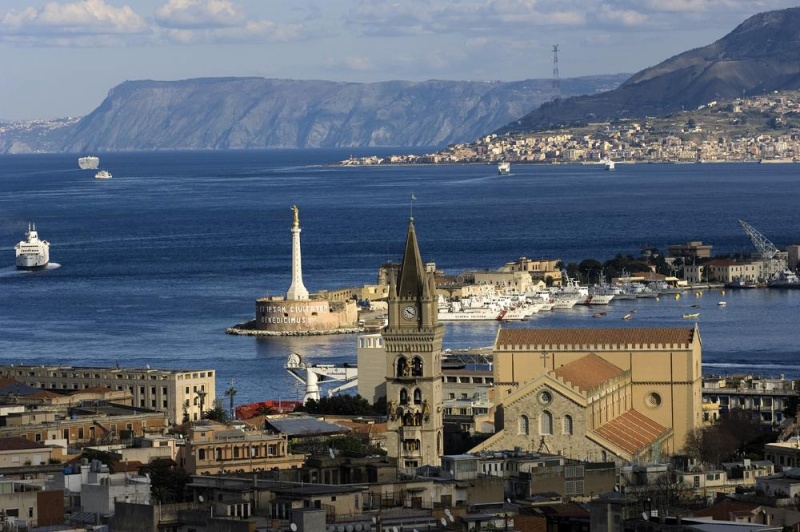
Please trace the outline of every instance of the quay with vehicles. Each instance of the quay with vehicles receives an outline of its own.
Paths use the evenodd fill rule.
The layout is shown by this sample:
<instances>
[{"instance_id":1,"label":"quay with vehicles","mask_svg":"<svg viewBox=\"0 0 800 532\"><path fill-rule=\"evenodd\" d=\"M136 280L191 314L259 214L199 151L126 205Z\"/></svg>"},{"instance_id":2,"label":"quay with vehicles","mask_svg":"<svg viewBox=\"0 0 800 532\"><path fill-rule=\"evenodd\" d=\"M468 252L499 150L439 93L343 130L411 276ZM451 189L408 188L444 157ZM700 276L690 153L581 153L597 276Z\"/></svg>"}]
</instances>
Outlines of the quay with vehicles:
<instances>
[{"instance_id":1,"label":"quay with vehicles","mask_svg":"<svg viewBox=\"0 0 800 532\"><path fill-rule=\"evenodd\" d=\"M15 245L16 259L16 265L17 269L30 270L40 269L46 267L49 262L49 242L39 238L35 224L29 224L25 235L26 239L19 242Z\"/></svg>"}]
</instances>

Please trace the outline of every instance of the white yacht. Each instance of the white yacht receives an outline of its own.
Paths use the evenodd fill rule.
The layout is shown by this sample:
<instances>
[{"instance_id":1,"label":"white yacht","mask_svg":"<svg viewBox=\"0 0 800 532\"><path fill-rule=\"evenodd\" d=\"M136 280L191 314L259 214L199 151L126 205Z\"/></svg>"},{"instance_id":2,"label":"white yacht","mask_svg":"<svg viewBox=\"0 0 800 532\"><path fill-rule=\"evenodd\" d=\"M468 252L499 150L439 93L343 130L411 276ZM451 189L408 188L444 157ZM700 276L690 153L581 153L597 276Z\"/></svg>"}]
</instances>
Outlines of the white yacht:
<instances>
[{"instance_id":1,"label":"white yacht","mask_svg":"<svg viewBox=\"0 0 800 532\"><path fill-rule=\"evenodd\" d=\"M614 161L610 159L606 159L605 161L604 159L604 169L607 171L612 171L615 169L615 165Z\"/></svg>"},{"instance_id":2,"label":"white yacht","mask_svg":"<svg viewBox=\"0 0 800 532\"><path fill-rule=\"evenodd\" d=\"M501 319L501 311L489 308L473 308L463 309L457 305L452 305L446 309L439 309L438 314L438 321L492 321Z\"/></svg>"},{"instance_id":3,"label":"white yacht","mask_svg":"<svg viewBox=\"0 0 800 532\"><path fill-rule=\"evenodd\" d=\"M505 161L501 161L503 162L498 163L497 167L498 171L498 175L509 175L511 171L511 167L510 162Z\"/></svg>"},{"instance_id":4,"label":"white yacht","mask_svg":"<svg viewBox=\"0 0 800 532\"><path fill-rule=\"evenodd\" d=\"M39 239L37 231L34 224L29 224L26 234L26 240L21 241L15 246L16 256L16 266L20 269L30 270L43 268L49 263L49 242Z\"/></svg>"},{"instance_id":5,"label":"white yacht","mask_svg":"<svg viewBox=\"0 0 800 532\"><path fill-rule=\"evenodd\" d=\"M78 159L79 168L84 170L89 169L97 169L99 166L99 158L95 156L85 156Z\"/></svg>"},{"instance_id":6,"label":"white yacht","mask_svg":"<svg viewBox=\"0 0 800 532\"><path fill-rule=\"evenodd\" d=\"M94 175L95 179L110 179L112 178L112 174L106 170L100 170Z\"/></svg>"}]
</instances>

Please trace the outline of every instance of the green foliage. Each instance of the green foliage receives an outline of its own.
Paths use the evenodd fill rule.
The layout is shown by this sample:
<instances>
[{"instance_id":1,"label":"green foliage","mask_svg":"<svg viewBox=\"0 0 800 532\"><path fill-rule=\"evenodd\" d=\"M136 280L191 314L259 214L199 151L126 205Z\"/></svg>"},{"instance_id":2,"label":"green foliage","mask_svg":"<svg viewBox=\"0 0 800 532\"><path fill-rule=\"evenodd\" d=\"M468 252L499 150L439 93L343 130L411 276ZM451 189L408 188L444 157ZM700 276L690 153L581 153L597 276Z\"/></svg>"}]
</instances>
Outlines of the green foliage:
<instances>
[{"instance_id":1,"label":"green foliage","mask_svg":"<svg viewBox=\"0 0 800 532\"><path fill-rule=\"evenodd\" d=\"M310 399L303 405L294 410L313 414L357 415L376 415L373 406L364 398L359 395L354 396L348 395L336 395L332 397L323 397L318 401ZM377 414L378 415L386 415L385 405L383 411Z\"/></svg>"},{"instance_id":2,"label":"green foliage","mask_svg":"<svg viewBox=\"0 0 800 532\"><path fill-rule=\"evenodd\" d=\"M165 461L156 461L149 464L145 470L149 474L151 482L151 492L155 500L161 503L170 503L183 502L187 500L187 491L186 486L191 479L189 474L182 469L174 467L169 463Z\"/></svg>"},{"instance_id":3,"label":"green foliage","mask_svg":"<svg viewBox=\"0 0 800 532\"><path fill-rule=\"evenodd\" d=\"M221 399L217 399L214 403L213 408L204 412L202 418L212 420L224 423L227 423L229 420L229 414L224 405Z\"/></svg>"},{"instance_id":4,"label":"green foliage","mask_svg":"<svg viewBox=\"0 0 800 532\"><path fill-rule=\"evenodd\" d=\"M328 447L353 455L367 456L376 455L385 456L387 452L379 447L367 444L362 440L355 436L348 435L332 438L328 442Z\"/></svg>"}]
</instances>

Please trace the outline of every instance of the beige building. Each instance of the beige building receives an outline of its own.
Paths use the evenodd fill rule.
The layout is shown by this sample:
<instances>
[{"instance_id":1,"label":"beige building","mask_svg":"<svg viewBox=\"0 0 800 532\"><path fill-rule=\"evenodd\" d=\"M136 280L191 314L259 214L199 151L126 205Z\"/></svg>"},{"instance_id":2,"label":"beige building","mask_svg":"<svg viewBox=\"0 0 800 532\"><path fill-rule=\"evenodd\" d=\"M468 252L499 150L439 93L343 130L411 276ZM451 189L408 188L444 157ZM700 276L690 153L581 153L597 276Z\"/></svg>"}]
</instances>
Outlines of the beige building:
<instances>
[{"instance_id":1,"label":"beige building","mask_svg":"<svg viewBox=\"0 0 800 532\"><path fill-rule=\"evenodd\" d=\"M689 431L702 424L701 385L701 343L697 326L692 328L618 329L499 329L494 348L494 374L497 433L472 451L511 449L517 447L523 450L556 453L572 458L595 461L653 460L680 450Z\"/></svg>"},{"instance_id":2,"label":"beige building","mask_svg":"<svg viewBox=\"0 0 800 532\"><path fill-rule=\"evenodd\" d=\"M63 457L63 448L55 446L48 446L41 443L32 441L19 437L10 436L8 437L0 437L0 472L5 469L14 468L19 468L25 466L35 466L47 464L54 460L59 462Z\"/></svg>"},{"instance_id":3,"label":"beige building","mask_svg":"<svg viewBox=\"0 0 800 532\"><path fill-rule=\"evenodd\" d=\"M726 283L732 282L735 280L754 282L758 280L762 277L762 262L740 262L723 259L715 259L708 262L706 266L708 269L708 280Z\"/></svg>"},{"instance_id":4,"label":"beige building","mask_svg":"<svg viewBox=\"0 0 800 532\"><path fill-rule=\"evenodd\" d=\"M118 391L125 391L132 396L132 406L167 413L170 423L181 423L187 416L189 420L198 420L201 416L201 410L208 410L213 406L215 398L215 370L162 370L153 369L56 366L30 366L16 365L0 367L0 377L7 377L29 386L46 390L64 391L71 390L78 391L99 387L103 387Z\"/></svg>"},{"instance_id":5,"label":"beige building","mask_svg":"<svg viewBox=\"0 0 800 532\"><path fill-rule=\"evenodd\" d=\"M178 465L190 474L216 474L224 472L244 472L301 467L305 456L288 453L288 440L285 435L269 434L263 431L248 431L206 420L192 426L184 444L178 451Z\"/></svg>"}]
</instances>

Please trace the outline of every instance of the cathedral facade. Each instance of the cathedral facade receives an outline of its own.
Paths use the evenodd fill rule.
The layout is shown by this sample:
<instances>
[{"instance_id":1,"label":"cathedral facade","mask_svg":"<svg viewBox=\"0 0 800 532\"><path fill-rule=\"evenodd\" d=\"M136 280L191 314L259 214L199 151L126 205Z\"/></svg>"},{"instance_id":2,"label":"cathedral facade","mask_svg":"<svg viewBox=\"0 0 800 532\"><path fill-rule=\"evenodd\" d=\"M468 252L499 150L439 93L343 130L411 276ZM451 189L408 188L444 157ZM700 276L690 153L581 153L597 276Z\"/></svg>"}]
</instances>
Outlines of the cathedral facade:
<instances>
[{"instance_id":1,"label":"cathedral facade","mask_svg":"<svg viewBox=\"0 0 800 532\"><path fill-rule=\"evenodd\" d=\"M681 451L688 432L701 425L702 409L701 343L697 326L690 328L543 329L501 329L496 338L494 349L494 371L496 412L496 434L472 451L520 449L563 454L568 457L595 461L616 461L653 460Z\"/></svg>"}]
</instances>

